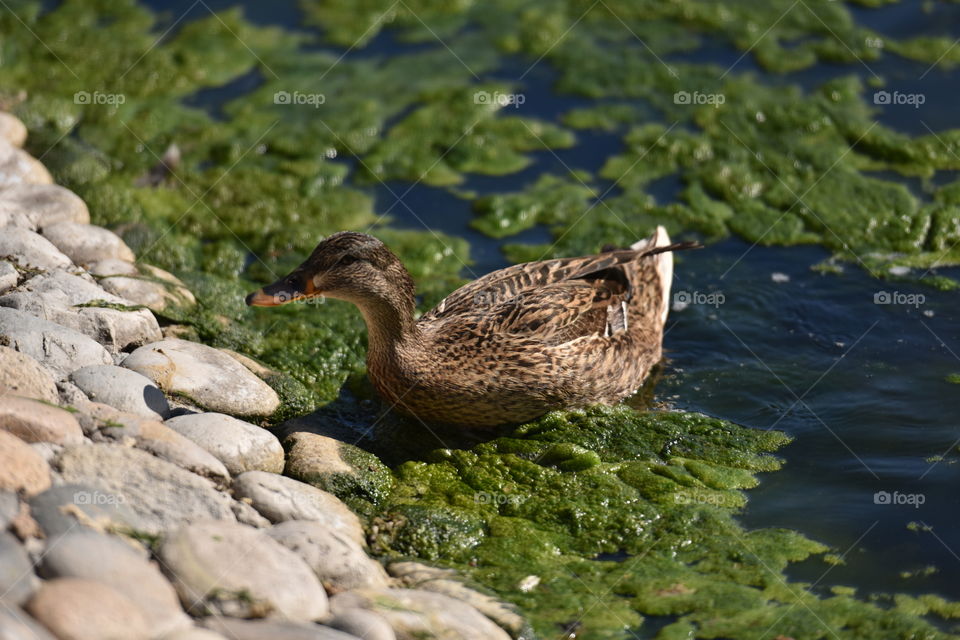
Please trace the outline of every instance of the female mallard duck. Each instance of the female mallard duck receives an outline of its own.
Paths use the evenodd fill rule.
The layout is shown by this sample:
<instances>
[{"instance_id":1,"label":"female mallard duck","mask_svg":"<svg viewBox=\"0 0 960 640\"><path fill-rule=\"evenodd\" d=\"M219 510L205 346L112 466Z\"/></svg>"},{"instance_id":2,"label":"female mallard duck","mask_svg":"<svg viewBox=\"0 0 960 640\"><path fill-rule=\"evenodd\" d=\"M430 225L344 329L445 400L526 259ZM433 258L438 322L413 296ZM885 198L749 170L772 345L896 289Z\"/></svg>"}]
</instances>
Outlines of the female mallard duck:
<instances>
[{"instance_id":1,"label":"female mallard duck","mask_svg":"<svg viewBox=\"0 0 960 640\"><path fill-rule=\"evenodd\" d=\"M671 244L663 226L651 236L627 249L606 251L597 255L532 262L498 270L460 288L416 321L413 280L398 258L379 240L363 233L339 232L322 241L305 262L284 278L247 296L246 303L253 306L272 306L323 295L348 301L359 307L368 328L368 375L379 392L395 407L422 420L481 427L528 421L554 409L620 401L640 387L652 366L660 360L663 329L667 316L673 264L671 251L693 244Z\"/></svg>"}]
</instances>

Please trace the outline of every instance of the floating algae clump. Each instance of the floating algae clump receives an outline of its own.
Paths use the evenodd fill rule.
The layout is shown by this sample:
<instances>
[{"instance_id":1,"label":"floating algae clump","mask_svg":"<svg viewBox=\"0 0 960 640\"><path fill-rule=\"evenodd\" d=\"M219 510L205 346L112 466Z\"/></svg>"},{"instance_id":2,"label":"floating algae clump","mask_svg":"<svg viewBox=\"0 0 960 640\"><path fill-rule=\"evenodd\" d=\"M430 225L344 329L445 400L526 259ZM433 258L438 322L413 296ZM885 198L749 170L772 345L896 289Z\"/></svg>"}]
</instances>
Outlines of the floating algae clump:
<instances>
[{"instance_id":1,"label":"floating algae clump","mask_svg":"<svg viewBox=\"0 0 960 640\"><path fill-rule=\"evenodd\" d=\"M769 453L790 441L783 433L749 429L694 413L641 413L626 407L596 407L578 411L558 412L466 449L440 449L399 465L395 471L398 484L375 518L374 548L381 552L437 559L466 572L470 578L520 606L542 637L556 637L569 623L577 623L578 638L622 638L639 629L647 616L672 616L672 621L657 637L738 638L872 638L879 628L887 638L946 637L918 616L930 613L952 617L953 610L936 598L923 598L888 611L845 594L822 598L784 576L786 566L828 549L795 532L777 529L745 530L733 517L745 502L741 490L756 485L756 473L777 470L781 462ZM540 578L531 588L529 576Z\"/></svg>"}]
</instances>

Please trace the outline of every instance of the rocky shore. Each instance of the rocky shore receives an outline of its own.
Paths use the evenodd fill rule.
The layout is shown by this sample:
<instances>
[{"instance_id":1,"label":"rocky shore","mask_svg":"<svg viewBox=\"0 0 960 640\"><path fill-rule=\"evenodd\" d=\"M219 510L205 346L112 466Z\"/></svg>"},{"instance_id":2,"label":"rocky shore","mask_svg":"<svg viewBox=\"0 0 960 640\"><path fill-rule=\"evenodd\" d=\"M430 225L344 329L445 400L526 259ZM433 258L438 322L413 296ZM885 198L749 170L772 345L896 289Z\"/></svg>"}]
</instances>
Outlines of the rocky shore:
<instances>
[{"instance_id":1,"label":"rocky shore","mask_svg":"<svg viewBox=\"0 0 960 640\"><path fill-rule=\"evenodd\" d=\"M154 314L170 305L189 306L196 303L188 288L170 273L140 262L119 236L91 223L86 203L55 183L42 164L22 149L28 131L16 117L0 112L0 640L93 640L340 639L470 638L494 640L522 636L523 620L509 607L462 584L455 573L412 562L384 564L368 555L365 524L335 495L282 473L305 479L352 471L338 452L342 444L316 434L284 432L284 440L253 422L276 411L280 401L258 364L243 355L178 338L175 326L161 327Z\"/></svg>"}]
</instances>

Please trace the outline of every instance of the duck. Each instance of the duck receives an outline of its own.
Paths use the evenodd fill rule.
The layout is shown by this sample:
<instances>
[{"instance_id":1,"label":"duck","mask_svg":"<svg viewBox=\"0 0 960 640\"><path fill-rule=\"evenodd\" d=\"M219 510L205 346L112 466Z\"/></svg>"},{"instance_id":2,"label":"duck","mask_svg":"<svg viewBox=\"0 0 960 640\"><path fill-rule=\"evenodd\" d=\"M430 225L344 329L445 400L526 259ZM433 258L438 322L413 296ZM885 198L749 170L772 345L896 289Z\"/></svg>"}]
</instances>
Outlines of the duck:
<instances>
[{"instance_id":1,"label":"duck","mask_svg":"<svg viewBox=\"0 0 960 640\"><path fill-rule=\"evenodd\" d=\"M649 236L624 249L606 247L597 254L516 264L484 275L453 292L417 319L414 281L400 259L380 240L365 233L342 231L324 238L305 261L285 277L246 296L247 306L271 307L319 297L335 298L355 304L365 321L368 339L367 376L390 408L422 421L468 428L486 428L528 422L554 410L620 402L640 388L653 367L661 360L664 328L668 316L673 270L673 251L698 247L698 243L673 243L661 225Z\"/></svg>"}]
</instances>

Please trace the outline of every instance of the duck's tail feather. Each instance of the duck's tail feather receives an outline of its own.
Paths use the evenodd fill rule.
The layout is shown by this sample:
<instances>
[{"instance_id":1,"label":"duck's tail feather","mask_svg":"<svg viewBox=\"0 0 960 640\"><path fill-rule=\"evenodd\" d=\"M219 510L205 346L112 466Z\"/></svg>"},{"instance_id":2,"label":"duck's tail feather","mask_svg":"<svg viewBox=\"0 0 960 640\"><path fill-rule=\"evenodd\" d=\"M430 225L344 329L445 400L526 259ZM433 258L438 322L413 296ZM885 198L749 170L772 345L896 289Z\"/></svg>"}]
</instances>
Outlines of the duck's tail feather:
<instances>
[{"instance_id":1,"label":"duck's tail feather","mask_svg":"<svg viewBox=\"0 0 960 640\"><path fill-rule=\"evenodd\" d=\"M669 312L673 270L673 251L701 248L701 244L697 242L687 242L671 243L669 235L663 226L659 225L651 236L632 245L631 250L643 252L640 257L655 256L656 263L655 267L658 273L662 291L663 303L661 321L665 323Z\"/></svg>"}]
</instances>

